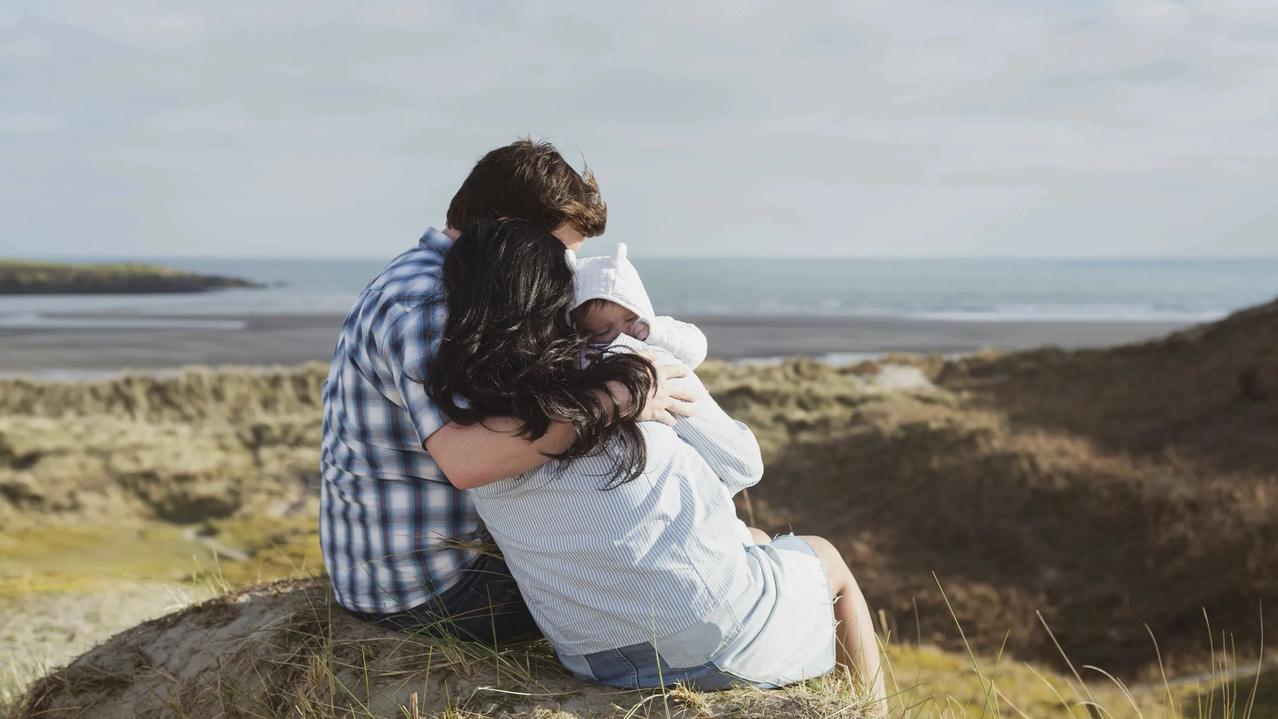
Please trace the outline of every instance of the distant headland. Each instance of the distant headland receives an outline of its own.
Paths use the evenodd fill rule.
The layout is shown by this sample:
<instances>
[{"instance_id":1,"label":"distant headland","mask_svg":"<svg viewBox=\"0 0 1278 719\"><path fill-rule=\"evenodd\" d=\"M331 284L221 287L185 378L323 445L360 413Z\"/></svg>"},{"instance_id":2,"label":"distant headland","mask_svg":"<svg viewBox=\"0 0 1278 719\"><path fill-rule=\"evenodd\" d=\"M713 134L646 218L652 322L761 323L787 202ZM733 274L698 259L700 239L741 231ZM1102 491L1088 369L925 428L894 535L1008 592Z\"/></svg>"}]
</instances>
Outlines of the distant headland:
<instances>
[{"instance_id":1,"label":"distant headland","mask_svg":"<svg viewBox=\"0 0 1278 719\"><path fill-rule=\"evenodd\" d=\"M245 279L213 275L204 275L160 266L130 263L94 264L71 264L9 260L0 260L0 295L33 294L115 294L188 293L233 288L256 288L264 286Z\"/></svg>"}]
</instances>

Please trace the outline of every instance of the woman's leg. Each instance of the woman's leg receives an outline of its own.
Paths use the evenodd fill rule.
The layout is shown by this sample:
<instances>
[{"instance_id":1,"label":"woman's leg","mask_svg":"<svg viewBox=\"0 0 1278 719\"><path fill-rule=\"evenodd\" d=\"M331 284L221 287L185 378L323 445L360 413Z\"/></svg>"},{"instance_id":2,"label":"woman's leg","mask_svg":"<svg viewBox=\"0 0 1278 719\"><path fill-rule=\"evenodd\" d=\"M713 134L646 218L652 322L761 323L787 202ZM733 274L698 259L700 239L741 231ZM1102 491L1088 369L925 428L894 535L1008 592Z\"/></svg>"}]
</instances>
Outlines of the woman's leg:
<instances>
[{"instance_id":1,"label":"woman's leg","mask_svg":"<svg viewBox=\"0 0 1278 719\"><path fill-rule=\"evenodd\" d=\"M817 536L801 536L815 551L825 570L834 603L834 613L838 625L836 635L837 660L840 665L849 669L857 683L871 691L881 713L887 710L885 687L876 635L871 614L866 601L853 575L839 552L829 541Z\"/></svg>"},{"instance_id":2,"label":"woman's leg","mask_svg":"<svg viewBox=\"0 0 1278 719\"><path fill-rule=\"evenodd\" d=\"M748 527L750 533L756 544L766 544L772 541L772 537L761 530L754 527Z\"/></svg>"}]
</instances>

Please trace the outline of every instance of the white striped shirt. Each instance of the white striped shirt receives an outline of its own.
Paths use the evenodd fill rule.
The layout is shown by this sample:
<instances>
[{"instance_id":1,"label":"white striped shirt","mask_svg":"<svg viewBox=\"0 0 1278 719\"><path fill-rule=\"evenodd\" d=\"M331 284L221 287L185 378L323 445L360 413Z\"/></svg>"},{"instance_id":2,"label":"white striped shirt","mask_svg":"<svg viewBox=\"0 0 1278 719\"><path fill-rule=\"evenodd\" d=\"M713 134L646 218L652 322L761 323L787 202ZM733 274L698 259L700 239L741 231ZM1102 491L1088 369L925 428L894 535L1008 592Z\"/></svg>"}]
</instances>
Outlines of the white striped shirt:
<instances>
[{"instance_id":1,"label":"white striped shirt","mask_svg":"<svg viewBox=\"0 0 1278 719\"><path fill-rule=\"evenodd\" d=\"M670 636L723 613L721 609L753 605L763 591L747 562L731 496L761 479L763 468L757 440L746 426L731 419L709 395L697 377L688 376L698 394L695 416L680 418L674 428L652 421L640 424L647 451L647 466L640 477L610 490L602 490L613 463L606 453L566 463L552 462L532 472L469 491L476 508L498 544L540 628L560 654L584 655ZM617 342L630 348L647 346L624 335ZM660 357L662 351L646 347Z\"/></svg>"}]
</instances>

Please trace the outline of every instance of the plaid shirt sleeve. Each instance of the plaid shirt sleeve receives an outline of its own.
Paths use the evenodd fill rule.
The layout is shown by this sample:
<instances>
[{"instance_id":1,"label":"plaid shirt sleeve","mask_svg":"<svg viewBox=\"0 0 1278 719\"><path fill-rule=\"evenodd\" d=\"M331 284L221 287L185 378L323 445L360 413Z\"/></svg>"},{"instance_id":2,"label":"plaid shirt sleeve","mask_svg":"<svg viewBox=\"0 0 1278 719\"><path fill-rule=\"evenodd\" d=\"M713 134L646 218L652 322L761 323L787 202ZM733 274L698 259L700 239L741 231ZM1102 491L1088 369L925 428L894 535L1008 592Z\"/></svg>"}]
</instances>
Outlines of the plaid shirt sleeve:
<instances>
[{"instance_id":1,"label":"plaid shirt sleeve","mask_svg":"<svg viewBox=\"0 0 1278 719\"><path fill-rule=\"evenodd\" d=\"M385 332L381 353L393 384L422 444L449 420L428 395L425 384L429 376L429 363L434 356L443 335L445 318L443 302L430 302L416 306L396 305Z\"/></svg>"}]
</instances>

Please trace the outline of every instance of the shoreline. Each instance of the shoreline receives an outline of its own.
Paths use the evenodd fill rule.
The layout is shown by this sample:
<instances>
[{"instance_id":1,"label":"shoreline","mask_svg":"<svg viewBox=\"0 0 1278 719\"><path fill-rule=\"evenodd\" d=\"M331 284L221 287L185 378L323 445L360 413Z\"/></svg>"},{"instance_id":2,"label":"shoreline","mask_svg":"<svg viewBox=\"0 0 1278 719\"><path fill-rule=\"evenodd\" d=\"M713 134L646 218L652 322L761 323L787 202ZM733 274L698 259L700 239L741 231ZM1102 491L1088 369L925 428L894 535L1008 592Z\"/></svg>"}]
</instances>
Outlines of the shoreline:
<instances>
[{"instance_id":1,"label":"shoreline","mask_svg":"<svg viewBox=\"0 0 1278 719\"><path fill-rule=\"evenodd\" d=\"M194 365L288 365L329 360L343 317L334 314L146 315L115 313L53 313L44 315L50 322L0 326L0 375L63 378L112 376L127 370L154 371ZM709 338L711 358L729 361L772 362L788 356L812 356L838 364L890 353L960 355L985 349L1020 350L1050 345L1068 349L1111 346L1152 339L1194 324L1188 321L1154 320L1039 320L937 319L892 317L695 316L685 318L699 325Z\"/></svg>"}]
</instances>

